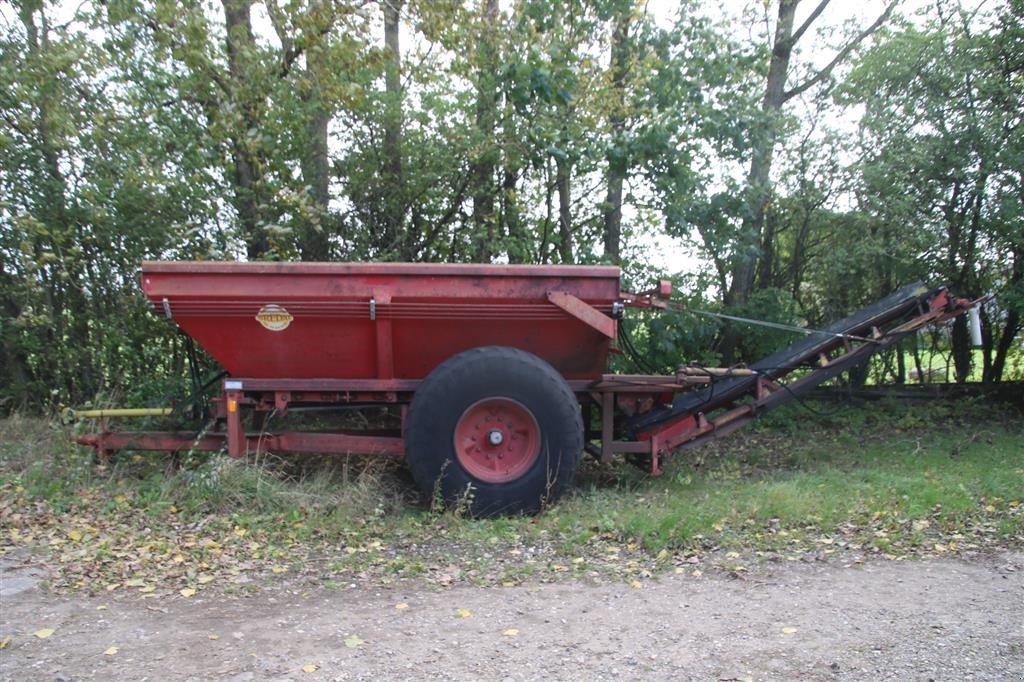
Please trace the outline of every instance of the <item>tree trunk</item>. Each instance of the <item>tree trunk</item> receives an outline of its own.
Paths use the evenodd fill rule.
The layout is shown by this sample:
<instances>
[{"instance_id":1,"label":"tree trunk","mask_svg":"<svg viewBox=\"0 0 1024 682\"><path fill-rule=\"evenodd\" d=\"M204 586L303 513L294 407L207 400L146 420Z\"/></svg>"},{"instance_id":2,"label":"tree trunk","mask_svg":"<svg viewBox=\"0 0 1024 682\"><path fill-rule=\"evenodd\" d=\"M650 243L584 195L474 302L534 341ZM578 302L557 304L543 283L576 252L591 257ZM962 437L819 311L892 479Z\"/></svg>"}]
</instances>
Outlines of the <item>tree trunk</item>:
<instances>
[{"instance_id":1,"label":"tree trunk","mask_svg":"<svg viewBox=\"0 0 1024 682\"><path fill-rule=\"evenodd\" d=\"M301 235L299 247L302 260L325 261L329 256L329 247L328 236L323 223L328 218L330 173L328 157L328 129L330 115L320 102L319 97L313 95L312 110L307 121L305 147L301 163L303 180L310 189L310 195L318 214L318 221L307 226Z\"/></svg>"},{"instance_id":2,"label":"tree trunk","mask_svg":"<svg viewBox=\"0 0 1024 682\"><path fill-rule=\"evenodd\" d=\"M569 264L573 262L571 203L570 183L572 163L567 159L559 156L556 160L556 188L558 196L559 210L559 241L558 250L561 264Z\"/></svg>"},{"instance_id":3,"label":"tree trunk","mask_svg":"<svg viewBox=\"0 0 1024 682\"><path fill-rule=\"evenodd\" d=\"M777 132L777 120L785 100L785 88L793 44L792 33L795 11L800 0L780 0L776 29L764 96L762 102L762 119L754 134L751 161L746 183L746 203L739 233L730 286L723 300L728 308L748 303L754 289L756 268L760 260L759 256L766 248L770 249L774 246L765 240L764 229L766 212L771 194L770 177ZM736 362L736 350L742 331L733 324L725 328L719 350L726 365Z\"/></svg>"},{"instance_id":4,"label":"tree trunk","mask_svg":"<svg viewBox=\"0 0 1024 682\"><path fill-rule=\"evenodd\" d=\"M517 164L508 160L508 154L506 154L506 162L503 171L502 193L503 219L507 235L507 252L510 263L525 263L529 258L529 247L523 225L519 205L517 187L520 169Z\"/></svg>"},{"instance_id":5,"label":"tree trunk","mask_svg":"<svg viewBox=\"0 0 1024 682\"><path fill-rule=\"evenodd\" d=\"M626 95L629 61L629 38L630 8L626 7L615 17L610 46L610 69L613 94L612 112L609 117L613 147L607 156L607 191L604 207L604 256L609 262L617 264L621 261L621 231L623 186L629 164L625 151L613 148L622 143L625 131Z\"/></svg>"},{"instance_id":6,"label":"tree trunk","mask_svg":"<svg viewBox=\"0 0 1024 682\"><path fill-rule=\"evenodd\" d=\"M747 303L753 291L758 257L765 244L763 232L765 217L771 193L770 178L777 133L777 119L785 102L785 88L793 46L793 27L796 8L800 0L780 0L777 22L765 92L762 102L762 120L753 140L751 162L747 178L747 199L738 242L738 251L733 269L732 281L724 301L729 306Z\"/></svg>"},{"instance_id":7,"label":"tree trunk","mask_svg":"<svg viewBox=\"0 0 1024 682\"><path fill-rule=\"evenodd\" d=\"M256 260L265 255L269 248L267 238L261 224L259 188L262 171L262 166L258 154L252 149L249 134L258 128L258 102L253 101L249 95L247 65L252 58L255 46L250 15L252 0L222 0L225 18L226 47L233 102L240 109L244 129L232 131L231 136L233 167L232 171L234 202L249 260Z\"/></svg>"},{"instance_id":8,"label":"tree trunk","mask_svg":"<svg viewBox=\"0 0 1024 682\"><path fill-rule=\"evenodd\" d=\"M384 40L387 63L385 70L386 108L384 120L383 159L383 199L384 203L383 250L390 255L404 260L412 258L407 236L402 233L405 213L402 147L403 109L401 79L401 56L399 38L400 17L403 0L389 0L383 3L384 25Z\"/></svg>"},{"instance_id":9,"label":"tree trunk","mask_svg":"<svg viewBox=\"0 0 1024 682\"><path fill-rule=\"evenodd\" d=\"M474 233L472 251L474 260L478 262L490 262L496 253L495 178L495 158L497 151L494 138L496 122L498 58L494 43L497 31L498 5L497 0L484 0L482 29L478 38L478 62L476 92L476 125L481 143L481 151L472 163L471 172L473 177L472 216Z\"/></svg>"},{"instance_id":10,"label":"tree trunk","mask_svg":"<svg viewBox=\"0 0 1024 682\"><path fill-rule=\"evenodd\" d=\"M993 383L1001 381L1008 355L1018 333L1022 328L1022 321L1019 309L1012 306L1006 313L1005 323L996 348L991 368L991 375L985 379ZM1013 255L1013 268L1007 289L1019 289L1024 281L1024 252L1015 249Z\"/></svg>"}]
</instances>

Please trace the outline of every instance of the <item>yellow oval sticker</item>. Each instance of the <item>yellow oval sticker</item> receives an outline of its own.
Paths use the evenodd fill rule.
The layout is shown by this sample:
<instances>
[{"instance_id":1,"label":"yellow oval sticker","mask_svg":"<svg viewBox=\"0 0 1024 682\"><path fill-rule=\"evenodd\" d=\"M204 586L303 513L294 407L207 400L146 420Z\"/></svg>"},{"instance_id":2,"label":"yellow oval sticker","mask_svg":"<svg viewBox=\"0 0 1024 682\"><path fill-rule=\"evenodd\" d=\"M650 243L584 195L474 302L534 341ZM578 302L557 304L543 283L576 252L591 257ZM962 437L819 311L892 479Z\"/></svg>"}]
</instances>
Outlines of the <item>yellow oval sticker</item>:
<instances>
[{"instance_id":1,"label":"yellow oval sticker","mask_svg":"<svg viewBox=\"0 0 1024 682\"><path fill-rule=\"evenodd\" d=\"M294 318L284 307L274 304L267 304L260 309L255 318L262 326L271 331L283 331L288 327Z\"/></svg>"}]
</instances>

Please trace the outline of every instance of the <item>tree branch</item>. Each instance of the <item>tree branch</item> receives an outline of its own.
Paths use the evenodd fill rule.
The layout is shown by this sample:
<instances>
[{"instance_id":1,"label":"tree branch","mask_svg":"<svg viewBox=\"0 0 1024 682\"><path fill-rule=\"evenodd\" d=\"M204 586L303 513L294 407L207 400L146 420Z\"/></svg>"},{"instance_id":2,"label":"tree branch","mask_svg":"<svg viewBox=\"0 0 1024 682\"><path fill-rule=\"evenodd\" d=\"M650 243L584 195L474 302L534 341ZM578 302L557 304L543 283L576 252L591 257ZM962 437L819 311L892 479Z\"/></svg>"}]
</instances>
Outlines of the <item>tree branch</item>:
<instances>
[{"instance_id":1,"label":"tree branch","mask_svg":"<svg viewBox=\"0 0 1024 682\"><path fill-rule=\"evenodd\" d=\"M790 39L790 43L794 45L799 41L802 36L829 4L831 0L822 0L819 4L812 12L802 25L793 33Z\"/></svg>"},{"instance_id":2,"label":"tree branch","mask_svg":"<svg viewBox=\"0 0 1024 682\"><path fill-rule=\"evenodd\" d=\"M788 101L827 79L836 66L844 60L857 46L881 27L888 19L895 8L902 0L891 0L884 11L869 27L862 31L851 41L838 52L831 62L820 70L813 76L802 83L785 92L783 96L784 101ZM802 25L800 31L805 30Z\"/></svg>"}]
</instances>

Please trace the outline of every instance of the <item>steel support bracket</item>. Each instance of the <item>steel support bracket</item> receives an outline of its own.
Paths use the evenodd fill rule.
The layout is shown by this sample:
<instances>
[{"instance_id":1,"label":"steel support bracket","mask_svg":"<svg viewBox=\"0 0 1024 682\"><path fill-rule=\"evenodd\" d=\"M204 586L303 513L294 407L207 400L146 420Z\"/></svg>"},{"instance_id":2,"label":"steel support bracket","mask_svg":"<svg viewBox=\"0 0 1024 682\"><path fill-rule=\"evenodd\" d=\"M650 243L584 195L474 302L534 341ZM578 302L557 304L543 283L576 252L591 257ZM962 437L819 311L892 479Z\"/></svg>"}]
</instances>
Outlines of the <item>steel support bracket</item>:
<instances>
[{"instance_id":1,"label":"steel support bracket","mask_svg":"<svg viewBox=\"0 0 1024 682\"><path fill-rule=\"evenodd\" d=\"M548 291L547 296L549 301L567 313L593 328L608 338L614 340L617 335L617 325L616 321L582 300L571 294L559 291Z\"/></svg>"}]
</instances>

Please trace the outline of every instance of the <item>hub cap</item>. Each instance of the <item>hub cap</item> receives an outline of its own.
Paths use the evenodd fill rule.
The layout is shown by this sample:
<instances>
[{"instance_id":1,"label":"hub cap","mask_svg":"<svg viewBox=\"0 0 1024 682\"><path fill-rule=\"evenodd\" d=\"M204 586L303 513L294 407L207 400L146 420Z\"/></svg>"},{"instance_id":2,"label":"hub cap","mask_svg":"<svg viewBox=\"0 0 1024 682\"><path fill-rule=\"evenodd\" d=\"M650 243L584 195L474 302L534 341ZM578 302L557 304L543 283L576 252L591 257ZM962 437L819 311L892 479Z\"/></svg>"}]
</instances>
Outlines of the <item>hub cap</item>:
<instances>
[{"instance_id":1,"label":"hub cap","mask_svg":"<svg viewBox=\"0 0 1024 682\"><path fill-rule=\"evenodd\" d=\"M509 398L496 397L481 400L467 408L457 422L454 434L454 446L459 462L468 473L480 480L492 483L502 483L516 479L526 472L536 460L540 451L540 430L536 420L528 409L517 401Z\"/></svg>"}]
</instances>

